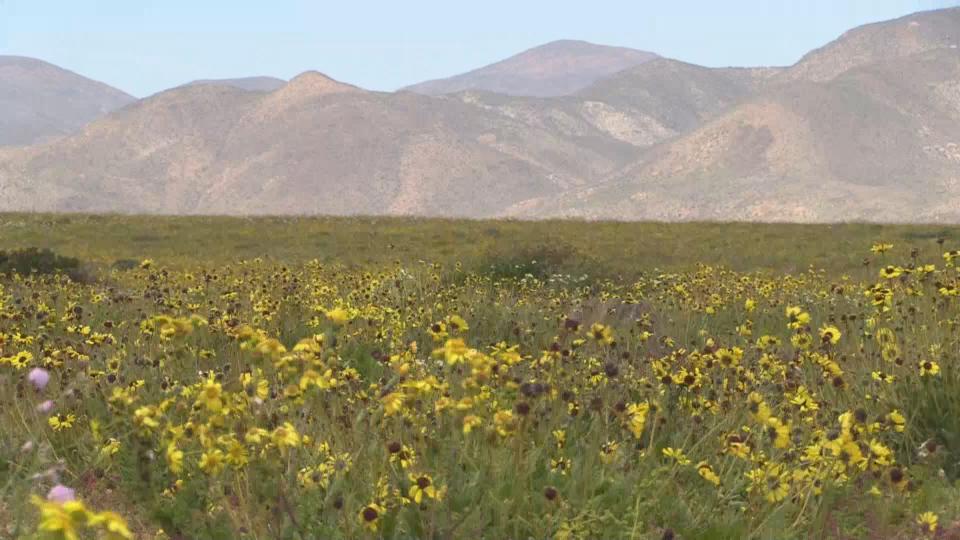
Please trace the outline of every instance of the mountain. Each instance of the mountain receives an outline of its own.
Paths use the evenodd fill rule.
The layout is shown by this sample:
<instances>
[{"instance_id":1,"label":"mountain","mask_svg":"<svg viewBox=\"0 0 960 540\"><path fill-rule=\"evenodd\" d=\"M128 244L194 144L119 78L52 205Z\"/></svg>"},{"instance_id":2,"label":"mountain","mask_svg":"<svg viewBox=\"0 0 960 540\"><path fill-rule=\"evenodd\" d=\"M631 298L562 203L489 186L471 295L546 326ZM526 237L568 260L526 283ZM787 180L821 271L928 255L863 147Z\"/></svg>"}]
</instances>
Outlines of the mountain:
<instances>
[{"instance_id":1,"label":"mountain","mask_svg":"<svg viewBox=\"0 0 960 540\"><path fill-rule=\"evenodd\" d=\"M960 221L960 76L960 52L949 29L960 30L960 9L926 13L856 30L786 70L771 75L754 95L683 135L665 142L598 184L544 199L525 201L506 211L508 215L671 220L701 219L783 221ZM864 35L884 49L884 54L870 53ZM853 66L835 75L836 66ZM911 34L926 26L937 30Z\"/></svg>"},{"instance_id":2,"label":"mountain","mask_svg":"<svg viewBox=\"0 0 960 540\"><path fill-rule=\"evenodd\" d=\"M659 58L601 80L571 96L540 98L506 95L480 91L466 91L452 95L464 102L488 111L495 112L506 118L570 137L582 137L585 144L603 144L611 139L632 145L637 153L656 144L684 133L701 124L707 119L751 95L762 82L777 73L777 69L711 69L663 58Z\"/></svg>"},{"instance_id":3,"label":"mountain","mask_svg":"<svg viewBox=\"0 0 960 540\"><path fill-rule=\"evenodd\" d=\"M440 95L472 90L484 91L508 95L544 97L570 95L605 77L656 58L656 54L627 48L604 46L576 40L560 40L533 48L501 61L469 72L448 78L428 81L406 87L405 90L427 95Z\"/></svg>"},{"instance_id":4,"label":"mountain","mask_svg":"<svg viewBox=\"0 0 960 540\"><path fill-rule=\"evenodd\" d=\"M264 76L256 76L254 77L218 79L202 79L189 82L184 86L203 85L216 85L227 86L243 90L257 92L271 92L278 89L287 82L279 78Z\"/></svg>"},{"instance_id":5,"label":"mountain","mask_svg":"<svg viewBox=\"0 0 960 540\"><path fill-rule=\"evenodd\" d=\"M424 216L690 220L832 221L960 221L960 8L925 13L854 29L790 66L771 68L708 68L659 57L615 71L559 96L508 95L480 88L432 96L416 92L376 93L309 71L271 91L248 91L226 83L188 85L157 94L101 117L74 133L27 147L0 147L0 210L93 211L208 214L395 214ZM539 73L557 73L548 61Z\"/></svg>"},{"instance_id":6,"label":"mountain","mask_svg":"<svg viewBox=\"0 0 960 540\"><path fill-rule=\"evenodd\" d=\"M90 121L135 101L133 97L119 90L39 60L16 56L0 56L0 145L25 145L73 132Z\"/></svg>"},{"instance_id":7,"label":"mountain","mask_svg":"<svg viewBox=\"0 0 960 540\"><path fill-rule=\"evenodd\" d=\"M960 40L960 9L953 8L917 13L897 19L861 26L847 32L834 41L809 53L782 75L784 81L808 80L820 82L829 80L853 68L931 50L956 48Z\"/></svg>"},{"instance_id":8,"label":"mountain","mask_svg":"<svg viewBox=\"0 0 960 540\"><path fill-rule=\"evenodd\" d=\"M26 149L12 159L0 161L0 209L239 214L403 214L476 216L493 215L516 201L562 191L595 180L626 163L631 154L627 144L581 145L581 141L500 117L451 98L434 98L411 93L372 93L309 71L269 94L252 93L225 86L203 85L182 87L155 95L95 122L76 135Z\"/></svg>"}]
</instances>

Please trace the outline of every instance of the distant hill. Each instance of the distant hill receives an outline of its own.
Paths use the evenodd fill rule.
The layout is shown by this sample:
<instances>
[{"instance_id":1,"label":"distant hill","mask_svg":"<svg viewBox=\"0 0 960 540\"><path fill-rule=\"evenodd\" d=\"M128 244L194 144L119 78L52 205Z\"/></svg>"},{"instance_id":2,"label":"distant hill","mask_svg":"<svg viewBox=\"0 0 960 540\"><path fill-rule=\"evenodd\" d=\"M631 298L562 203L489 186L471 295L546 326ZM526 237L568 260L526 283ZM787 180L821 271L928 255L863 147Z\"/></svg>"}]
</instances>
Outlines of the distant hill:
<instances>
[{"instance_id":1,"label":"distant hill","mask_svg":"<svg viewBox=\"0 0 960 540\"><path fill-rule=\"evenodd\" d=\"M604 65L610 72L586 83L586 77L557 96L516 95L483 87L444 90L436 97L415 92L373 92L309 71L273 90L251 91L221 82L183 86L150 97L99 118L73 134L23 148L0 147L0 210L103 211L185 214L390 214L477 217L581 217L595 219L818 221L960 221L960 8L928 12L854 29L788 67L709 68L658 57L612 71L611 63L583 61L594 70ZM560 41L517 56L496 69L503 73L541 74L540 83L561 72L545 51L596 46Z\"/></svg>"},{"instance_id":2,"label":"distant hill","mask_svg":"<svg viewBox=\"0 0 960 540\"><path fill-rule=\"evenodd\" d=\"M73 137L26 149L10 161L0 160L0 209L184 213L263 214L267 213L493 215L515 201L565 190L607 173L626 162L627 144L607 144L597 150L581 147L579 141L481 111L456 99L369 92L309 71L269 95L216 85L185 86L153 96L92 124Z\"/></svg>"},{"instance_id":3,"label":"distant hill","mask_svg":"<svg viewBox=\"0 0 960 540\"><path fill-rule=\"evenodd\" d=\"M257 76L253 77L236 78L218 79L202 79L189 82L186 86L199 85L219 85L232 87L247 91L262 92L270 92L279 89L287 82L282 79L265 76Z\"/></svg>"},{"instance_id":4,"label":"distant hill","mask_svg":"<svg viewBox=\"0 0 960 540\"><path fill-rule=\"evenodd\" d=\"M71 133L90 121L133 102L135 98L119 90L40 60L16 56L0 56L0 145L24 145Z\"/></svg>"},{"instance_id":5,"label":"distant hill","mask_svg":"<svg viewBox=\"0 0 960 540\"><path fill-rule=\"evenodd\" d=\"M658 55L648 52L626 48L598 45L582 41L560 40L536 47L496 63L453 77L423 82L404 88L404 90L430 95L450 94L468 90L478 90L508 95L545 97L570 95L609 75L654 59Z\"/></svg>"},{"instance_id":6,"label":"distant hill","mask_svg":"<svg viewBox=\"0 0 960 540\"><path fill-rule=\"evenodd\" d=\"M526 201L507 212L515 215L568 216L663 220L730 219L774 221L960 221L960 52L944 34L923 46L910 31L932 21L956 20L960 29L960 9L928 13L870 27L885 34L871 38L888 50L905 51L905 55L869 55L867 49L847 43L847 38L862 43L863 33L854 31L790 69L774 75L759 92L681 137L665 142L597 185L537 201ZM822 66L854 66L839 74L826 78L826 71L805 66L806 61ZM899 48L890 44L899 38L908 42ZM798 73L812 73L811 79L800 79Z\"/></svg>"}]
</instances>

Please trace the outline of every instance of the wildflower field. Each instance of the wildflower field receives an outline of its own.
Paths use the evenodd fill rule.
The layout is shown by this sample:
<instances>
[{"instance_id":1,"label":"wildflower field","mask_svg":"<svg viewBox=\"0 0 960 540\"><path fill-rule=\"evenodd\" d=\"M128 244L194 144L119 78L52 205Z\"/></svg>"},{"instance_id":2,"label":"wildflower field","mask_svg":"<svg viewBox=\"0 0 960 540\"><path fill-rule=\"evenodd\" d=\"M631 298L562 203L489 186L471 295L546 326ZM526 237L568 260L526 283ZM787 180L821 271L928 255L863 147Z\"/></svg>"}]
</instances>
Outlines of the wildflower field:
<instances>
[{"instance_id":1,"label":"wildflower field","mask_svg":"<svg viewBox=\"0 0 960 540\"><path fill-rule=\"evenodd\" d=\"M960 229L929 226L470 222L393 219L263 219L0 215L0 538L303 539L403 538L468 539L960 538ZM54 249L66 271L29 271L28 247Z\"/></svg>"}]
</instances>

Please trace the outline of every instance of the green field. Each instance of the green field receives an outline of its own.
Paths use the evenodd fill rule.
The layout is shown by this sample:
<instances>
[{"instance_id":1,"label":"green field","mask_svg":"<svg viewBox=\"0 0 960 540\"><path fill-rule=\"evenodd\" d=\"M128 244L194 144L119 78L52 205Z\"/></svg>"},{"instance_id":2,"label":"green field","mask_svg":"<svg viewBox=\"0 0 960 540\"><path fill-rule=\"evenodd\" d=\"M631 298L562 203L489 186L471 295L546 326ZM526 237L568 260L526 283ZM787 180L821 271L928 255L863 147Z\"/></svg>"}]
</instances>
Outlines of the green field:
<instances>
[{"instance_id":1,"label":"green field","mask_svg":"<svg viewBox=\"0 0 960 540\"><path fill-rule=\"evenodd\" d=\"M240 218L0 215L0 270L11 268L20 248L39 247L79 260L82 273L0 273L0 538L338 539L371 538L491 539L948 538L960 533L960 368L959 227L924 226L462 221L386 218ZM74 490L77 501L62 503L43 500L57 484Z\"/></svg>"},{"instance_id":2,"label":"green field","mask_svg":"<svg viewBox=\"0 0 960 540\"><path fill-rule=\"evenodd\" d=\"M257 257L292 263L314 259L358 267L385 265L399 261L407 266L422 261L449 263L460 261L469 268L482 271L505 260L527 261L526 255L542 255L561 270L583 270L599 276L630 278L650 269L685 269L700 263L719 265L738 271L771 270L800 273L812 266L836 272L855 272L865 258L863 247L879 239L939 254L936 239L960 243L960 226L851 224L819 225L729 223L643 223L627 222L447 220L407 218L313 218L167 217L73 215L0 214L0 249L16 247L48 247L58 252L108 264L119 259L161 258L166 264L187 265L199 262L218 263Z\"/></svg>"}]
</instances>

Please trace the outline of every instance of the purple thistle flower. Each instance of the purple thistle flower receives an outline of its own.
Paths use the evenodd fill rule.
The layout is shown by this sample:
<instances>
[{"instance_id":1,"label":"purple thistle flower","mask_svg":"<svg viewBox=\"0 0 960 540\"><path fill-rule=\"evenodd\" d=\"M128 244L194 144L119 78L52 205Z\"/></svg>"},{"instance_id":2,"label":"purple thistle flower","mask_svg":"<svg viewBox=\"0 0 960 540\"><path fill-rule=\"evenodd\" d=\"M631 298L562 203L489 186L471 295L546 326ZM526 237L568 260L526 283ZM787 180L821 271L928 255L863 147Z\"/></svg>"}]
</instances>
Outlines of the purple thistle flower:
<instances>
[{"instance_id":1,"label":"purple thistle flower","mask_svg":"<svg viewBox=\"0 0 960 540\"><path fill-rule=\"evenodd\" d=\"M29 373L27 377L37 390L41 391L45 388L49 381L50 375L48 371L42 368L33 368Z\"/></svg>"},{"instance_id":2,"label":"purple thistle flower","mask_svg":"<svg viewBox=\"0 0 960 540\"><path fill-rule=\"evenodd\" d=\"M58 483L51 489L47 495L47 499L53 501L60 503L63 503L75 500L76 498L75 490Z\"/></svg>"}]
</instances>

